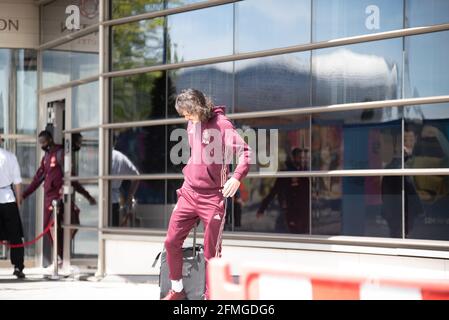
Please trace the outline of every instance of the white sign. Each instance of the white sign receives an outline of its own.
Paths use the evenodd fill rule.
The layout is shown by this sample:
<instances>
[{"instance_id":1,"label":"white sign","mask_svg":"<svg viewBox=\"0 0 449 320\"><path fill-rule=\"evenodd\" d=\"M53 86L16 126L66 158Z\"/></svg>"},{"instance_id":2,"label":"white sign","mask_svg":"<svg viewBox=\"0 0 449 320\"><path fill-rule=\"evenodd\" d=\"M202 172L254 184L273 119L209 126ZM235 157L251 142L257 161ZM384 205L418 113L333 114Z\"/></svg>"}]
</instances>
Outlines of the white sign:
<instances>
[{"instance_id":1,"label":"white sign","mask_svg":"<svg viewBox=\"0 0 449 320\"><path fill-rule=\"evenodd\" d=\"M33 0L2 0L0 3L0 48L34 48L38 46L39 34L39 8L34 4Z\"/></svg>"}]
</instances>

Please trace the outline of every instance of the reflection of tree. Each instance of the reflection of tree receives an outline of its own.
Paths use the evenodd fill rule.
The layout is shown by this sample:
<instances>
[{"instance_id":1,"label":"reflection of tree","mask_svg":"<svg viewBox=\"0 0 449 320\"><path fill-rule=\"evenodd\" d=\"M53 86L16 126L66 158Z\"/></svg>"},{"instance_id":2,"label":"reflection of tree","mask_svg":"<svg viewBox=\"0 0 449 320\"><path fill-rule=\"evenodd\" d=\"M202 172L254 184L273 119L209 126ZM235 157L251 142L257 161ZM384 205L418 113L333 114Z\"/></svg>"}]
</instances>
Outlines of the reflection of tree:
<instances>
[{"instance_id":1,"label":"reflection of tree","mask_svg":"<svg viewBox=\"0 0 449 320\"><path fill-rule=\"evenodd\" d=\"M113 122L124 122L165 117L165 72L152 72L154 73L140 74L129 77L122 77L113 79Z\"/></svg>"},{"instance_id":2,"label":"reflection of tree","mask_svg":"<svg viewBox=\"0 0 449 320\"><path fill-rule=\"evenodd\" d=\"M112 38L113 43L112 58L113 69L127 69L164 63L171 54L172 47L170 41L165 18L156 18L127 24L114 26ZM166 87L166 75L165 71L161 71L125 77L114 78L112 82L113 100L113 122L123 122L165 117ZM123 0L113 4L113 17L124 17L146 12L160 10L168 7L168 1L171 7L183 5L186 1L138 0L129 1ZM176 89L172 86L172 80L168 78L168 88L169 106L173 107L174 103L172 96L176 93ZM172 54L177 61L177 53ZM169 114L173 115L173 110L169 110Z\"/></svg>"}]
</instances>

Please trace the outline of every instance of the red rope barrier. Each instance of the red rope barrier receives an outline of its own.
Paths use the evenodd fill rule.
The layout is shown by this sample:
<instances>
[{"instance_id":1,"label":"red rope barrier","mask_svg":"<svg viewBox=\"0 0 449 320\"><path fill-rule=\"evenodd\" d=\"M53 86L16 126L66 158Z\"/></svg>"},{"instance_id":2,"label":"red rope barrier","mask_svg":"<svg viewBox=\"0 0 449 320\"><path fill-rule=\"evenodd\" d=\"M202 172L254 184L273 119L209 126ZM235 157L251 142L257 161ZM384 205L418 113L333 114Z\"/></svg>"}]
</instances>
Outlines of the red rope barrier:
<instances>
[{"instance_id":1,"label":"red rope barrier","mask_svg":"<svg viewBox=\"0 0 449 320\"><path fill-rule=\"evenodd\" d=\"M38 235L35 239L21 244L9 244L9 243L4 241L0 241L0 244L4 245L11 248L18 248L27 246L31 245L35 243L47 233L49 232L54 223L54 220L51 220L48 225L42 233Z\"/></svg>"}]
</instances>

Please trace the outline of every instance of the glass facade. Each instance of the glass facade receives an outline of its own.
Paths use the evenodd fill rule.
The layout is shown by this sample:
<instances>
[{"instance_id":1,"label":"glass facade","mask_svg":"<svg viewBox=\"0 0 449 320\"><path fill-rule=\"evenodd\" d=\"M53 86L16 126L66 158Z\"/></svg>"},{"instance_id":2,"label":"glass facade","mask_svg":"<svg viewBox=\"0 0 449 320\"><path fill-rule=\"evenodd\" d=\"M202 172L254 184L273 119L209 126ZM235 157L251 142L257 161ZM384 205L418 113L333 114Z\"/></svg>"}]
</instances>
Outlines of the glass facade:
<instances>
[{"instance_id":1,"label":"glass facade","mask_svg":"<svg viewBox=\"0 0 449 320\"><path fill-rule=\"evenodd\" d=\"M62 104L62 135L68 144L81 136L81 149L71 152L71 180L77 187L72 191L73 211L80 211L80 223L72 226L77 233L71 245L71 257L91 257L98 254L98 234L91 229L98 228L100 214L107 218L103 226L112 232L126 232L126 228L138 228L146 233L165 230L177 198L176 191L182 184L182 164L171 162L170 155L178 141L172 139L177 129L186 127L174 109L175 95L185 88L196 88L210 96L216 105L224 105L236 127L268 138L256 151L276 155L274 170L270 176L260 175L268 164L258 155L236 196L229 201L226 231L238 234L267 233L281 235L378 237L401 239L449 240L449 178L437 170L449 168L449 102L411 105L402 99L429 98L449 95L448 27L424 31L400 32L393 38L384 32L449 23L447 0L391 0L245 0L221 4L198 1L161 0L155 1L101 0L97 1L55 0L40 5L40 50L0 48L0 132L6 135L5 146L18 155L26 183L32 177L42 154L36 144L36 134L48 125L49 106L46 99L63 90L65 95L53 101ZM32 237L38 224L39 201L33 198L26 203L25 237ZM81 15L79 28L72 29L67 23L67 6L78 6ZM432 173L409 175L388 170L433 169ZM99 24L101 3L105 4L107 25ZM99 212L98 199L110 199L104 212ZM381 101L398 100L397 105L375 106ZM117 160L127 162L127 170L117 167ZM272 137L266 132L275 129L278 136ZM366 42L366 36L376 34L376 38ZM342 104L352 104L349 108L339 110ZM362 170L377 170L374 174Z\"/></svg>"},{"instance_id":2,"label":"glass facade","mask_svg":"<svg viewBox=\"0 0 449 320\"><path fill-rule=\"evenodd\" d=\"M183 89L193 87L203 91L213 99L216 105L225 105L228 114L245 113L245 118L233 121L238 129L254 129L257 134L275 128L278 132L275 150L277 171L287 172L287 177L257 178L264 166L259 160L251 165L250 174L231 203L226 230L233 232L259 232L319 235L339 235L396 238L449 239L433 231L431 226L417 227L431 221L436 229L445 227L427 216L431 211L424 202L443 198L446 178L433 176L352 176L352 170L383 170L409 168L446 168L443 152L436 147L439 142L421 136L441 134L441 142L445 136L444 118L449 118L449 113L437 105L409 107L364 108L341 112L318 112L266 118L257 114L262 111L284 112L290 109L314 108L351 103L367 103L380 101L445 95L449 92L446 68L449 64L444 58L447 31L335 46L226 62L189 66L189 62L287 47L304 45L413 27L446 23L444 16L439 14L445 5L444 1L431 1L424 19L419 13L422 5L419 1L363 1L343 0L259 1L247 0L134 22L113 27L136 39L130 48L121 45L123 39L113 37L111 70L153 66L160 71L112 77L111 123L127 123L128 128L111 130L115 150L121 151L135 167L138 175L181 173L182 165L171 163L169 155L177 141L170 141L171 132L185 124L167 125L133 126L133 121L177 118L173 97ZM165 210L157 209L165 218L148 225L133 225L165 230L174 200L169 197L176 180L166 179L154 181L154 186L145 188L158 199L153 205L166 206ZM170 2L154 2L150 5L132 6L128 1L112 1L113 18L167 9ZM418 147L414 153L434 153L439 157L419 156L412 161L408 151L410 118L416 116L422 121L414 126ZM293 175L297 170L313 172L348 171L348 175L313 177ZM437 121L431 116L424 120L423 110L441 110ZM164 64L183 63L186 67L165 69ZM424 193L423 186L435 185L431 196ZM130 50L146 43L152 43L143 50ZM270 141L263 148L268 149L275 144ZM433 122L432 128L422 123ZM135 202L138 211L141 200Z\"/></svg>"}]
</instances>

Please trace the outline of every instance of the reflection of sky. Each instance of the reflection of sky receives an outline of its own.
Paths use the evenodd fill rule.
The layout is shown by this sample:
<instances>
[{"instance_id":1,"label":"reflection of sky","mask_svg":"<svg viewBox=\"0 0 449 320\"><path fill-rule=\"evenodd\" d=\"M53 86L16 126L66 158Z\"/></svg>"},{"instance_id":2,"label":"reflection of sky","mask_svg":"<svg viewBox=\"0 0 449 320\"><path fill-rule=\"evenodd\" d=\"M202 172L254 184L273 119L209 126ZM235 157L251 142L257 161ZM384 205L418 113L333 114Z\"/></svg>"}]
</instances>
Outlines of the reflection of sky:
<instances>
[{"instance_id":1,"label":"reflection of sky","mask_svg":"<svg viewBox=\"0 0 449 320\"><path fill-rule=\"evenodd\" d=\"M320 41L350 36L389 31L389 30L402 29L403 25L403 0L314 0L313 7L314 11L313 24L314 41ZM366 14L365 10L369 5L374 5L378 7L380 11L380 29L369 30L365 24L367 18L371 14Z\"/></svg>"},{"instance_id":2,"label":"reflection of sky","mask_svg":"<svg viewBox=\"0 0 449 320\"><path fill-rule=\"evenodd\" d=\"M214 7L202 10L195 11L173 15L168 17L168 24L169 36L172 46L176 46L174 51L172 47L172 62L175 49L179 60L183 61L201 59L215 56L219 56L232 54L233 43L233 5L223 5L225 6Z\"/></svg>"},{"instance_id":3,"label":"reflection of sky","mask_svg":"<svg viewBox=\"0 0 449 320\"><path fill-rule=\"evenodd\" d=\"M245 52L290 46L310 42L310 0L249 0L236 3L236 48L237 52Z\"/></svg>"},{"instance_id":4,"label":"reflection of sky","mask_svg":"<svg viewBox=\"0 0 449 320\"><path fill-rule=\"evenodd\" d=\"M449 64L448 60L449 44L449 31L406 37L406 51L408 54L408 74L406 74L406 81L410 83L406 88L406 97L421 97L437 95L445 95L449 94Z\"/></svg>"},{"instance_id":5,"label":"reflection of sky","mask_svg":"<svg viewBox=\"0 0 449 320\"><path fill-rule=\"evenodd\" d=\"M406 15L408 18L407 25L412 27L437 24L448 23L449 21L449 0L406 0Z\"/></svg>"}]
</instances>

